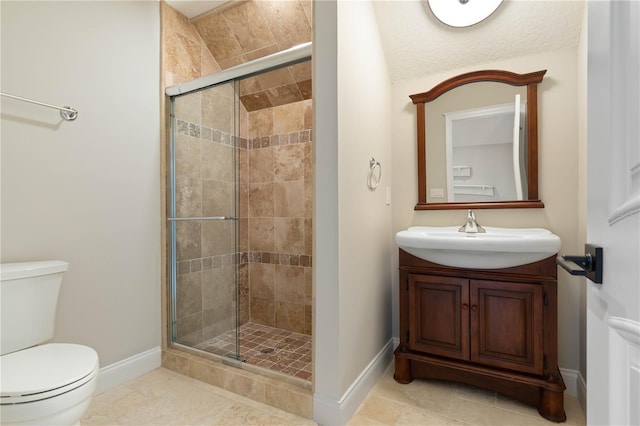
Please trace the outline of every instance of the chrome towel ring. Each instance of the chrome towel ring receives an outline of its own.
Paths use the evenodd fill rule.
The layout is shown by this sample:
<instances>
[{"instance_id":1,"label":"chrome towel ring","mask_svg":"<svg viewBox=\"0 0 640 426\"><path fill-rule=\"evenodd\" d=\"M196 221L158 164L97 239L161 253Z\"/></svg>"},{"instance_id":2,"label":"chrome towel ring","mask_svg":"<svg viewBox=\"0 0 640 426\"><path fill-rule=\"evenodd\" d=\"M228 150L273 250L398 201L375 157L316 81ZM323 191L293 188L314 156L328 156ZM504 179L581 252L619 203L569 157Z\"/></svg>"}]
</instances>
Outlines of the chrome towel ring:
<instances>
[{"instance_id":1,"label":"chrome towel ring","mask_svg":"<svg viewBox=\"0 0 640 426\"><path fill-rule=\"evenodd\" d=\"M369 162L370 170L368 175L367 182L369 189L374 190L376 189L380 181L381 177L381 164L372 157Z\"/></svg>"}]
</instances>

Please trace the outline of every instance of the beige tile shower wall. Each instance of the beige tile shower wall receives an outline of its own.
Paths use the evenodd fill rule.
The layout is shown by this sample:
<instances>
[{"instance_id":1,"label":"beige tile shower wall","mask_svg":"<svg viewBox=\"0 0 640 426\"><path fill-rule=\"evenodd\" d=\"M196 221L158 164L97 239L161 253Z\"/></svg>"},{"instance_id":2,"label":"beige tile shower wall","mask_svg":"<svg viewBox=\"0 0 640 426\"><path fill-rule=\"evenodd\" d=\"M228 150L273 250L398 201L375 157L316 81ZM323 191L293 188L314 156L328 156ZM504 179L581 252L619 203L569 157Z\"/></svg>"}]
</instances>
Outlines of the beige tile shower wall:
<instances>
[{"instance_id":1,"label":"beige tile shower wall","mask_svg":"<svg viewBox=\"0 0 640 426\"><path fill-rule=\"evenodd\" d=\"M241 185L242 201L241 206L242 224L247 224L245 233L249 267L249 297L251 321L300 333L311 334L311 314L312 218L312 160L311 139L312 107L311 99L248 113L249 118L247 159L243 166L248 170Z\"/></svg>"},{"instance_id":2,"label":"beige tile shower wall","mask_svg":"<svg viewBox=\"0 0 640 426\"><path fill-rule=\"evenodd\" d=\"M246 139L235 138L235 127L234 106L236 102L233 89L229 84L176 98L174 108L176 143L175 147L176 201L176 213L177 217L220 216L232 216L236 215L235 198L235 160L241 146L246 146ZM203 220L199 221L180 221L176 223L177 256L177 282L176 297L177 340L183 344L194 345L212 338L235 327L236 306L235 265L239 258L235 243L235 222L225 220ZM246 280L246 272L240 275Z\"/></svg>"},{"instance_id":3,"label":"beige tile shower wall","mask_svg":"<svg viewBox=\"0 0 640 426\"><path fill-rule=\"evenodd\" d=\"M163 2L160 2L162 32L162 88L161 103L163 111L167 110L167 99L164 95L164 89L212 73L221 69L211 54L200 36L187 18ZM179 223L178 234L181 239L179 257L184 260L178 265L180 294L176 305L180 313L178 336L190 335L197 340L202 339L202 331L196 332L199 327L201 331L204 316L201 303L196 302L197 295L202 293L202 272L219 264L220 260L202 261L197 253L201 251L201 223ZM177 166L180 171L180 175L177 180L180 198L177 208L179 216L203 210L202 198L187 194L190 189L202 190L202 183L199 179L202 173L201 162L198 156L200 152L200 140L183 129L182 133L177 133L177 144L180 149L177 160ZM168 187L169 123L164 114L161 119L164 130L161 135L163 177L162 188L164 194L168 194ZM199 96L182 105L182 120L187 123L200 123L201 101ZM168 295L168 273L164 272L162 277L163 295L163 344L166 348L169 339L167 333L169 322ZM167 230L163 229L162 236L164 250L162 257L163 271L168 271L168 254L169 247ZM168 207L168 196L164 196L163 205ZM168 209L164 209L163 220L168 216Z\"/></svg>"},{"instance_id":4,"label":"beige tile shower wall","mask_svg":"<svg viewBox=\"0 0 640 426\"><path fill-rule=\"evenodd\" d=\"M225 69L238 64L274 53L311 40L312 4L311 0L266 1L262 0L249 0L251 1L236 2L221 8L215 9L198 17L194 18L194 24L219 64Z\"/></svg>"},{"instance_id":5,"label":"beige tile shower wall","mask_svg":"<svg viewBox=\"0 0 640 426\"><path fill-rule=\"evenodd\" d=\"M163 49L163 70L164 88L192 80L215 72L221 69L197 31L187 18L163 2L161 2Z\"/></svg>"},{"instance_id":6,"label":"beige tile shower wall","mask_svg":"<svg viewBox=\"0 0 640 426\"><path fill-rule=\"evenodd\" d=\"M244 105L240 105L240 120L236 123L243 139L260 130L260 137L277 138L277 143L289 144L289 137L301 139L291 145L304 145L304 149L293 147L279 150L278 157L267 158L271 183L272 194L282 204L272 204L266 215L253 218L254 232L250 233L249 212L249 167L252 150L239 149L238 154L240 189L238 194L240 211L239 232L239 251L244 254L240 259L238 303L240 324L248 322L253 311L260 322L310 334L311 328L311 152L310 148L311 104L309 100L263 111L260 120L250 120ZM239 63L281 50L299 42L310 40L311 0L301 0L293 2L249 2L208 14L191 22L165 3L161 3L163 34L163 88L179 84ZM220 108L221 99L201 96L195 103L184 107L183 121L201 127L199 136L191 135L192 128L184 129L178 140L189 154L181 152L178 160L183 172L177 182L180 193L178 207L182 213L200 212L204 215L221 201L213 194L223 194L229 190L206 173L221 170L213 163L206 163L197 157L198 149L221 150L212 145L196 141L209 138L208 129L230 133L231 109ZM202 282L210 268L224 267L224 259L208 260L204 253L216 252L221 247L209 243L215 225L203 223L179 223L180 252L179 287L183 279L188 282L178 295L182 300L177 306L181 313L178 334L189 343L196 343L216 333L220 327L213 313L228 314L229 309L211 305L216 298L204 298L198 305L197 296L208 290ZM297 282L286 288L271 286L274 295L269 298L259 297L252 304L249 289L249 272L257 257L256 246L269 248L258 262L269 260L269 265L278 265L278 274L287 277L286 282ZM256 19L263 19L269 29L269 48L252 49L243 31L255 27ZM223 13L225 22L233 22L243 41L243 54L234 58L228 57L224 43L236 41L236 36L225 25L211 26L205 21L219 19ZM289 69L304 98L310 96L310 70L308 64L299 64ZM269 73L262 76L258 85L261 90L269 88L274 104L288 102L277 89L281 81L270 81L280 74ZM222 30L227 31L215 37L224 47L219 50L211 41L210 32ZM288 290L304 288L303 297ZM256 123L265 120L270 124L265 128ZM268 268L275 281L276 267ZM247 94L248 79L241 93ZM275 174L276 160L279 164L277 178ZM302 171L303 179L293 178ZM248 26L243 21L248 19L254 23ZM278 150L267 149L272 155ZM291 207L286 210L275 205ZM250 235L254 244L250 248ZM297 196L302 190L304 197ZM257 165L254 157L252 167Z\"/></svg>"},{"instance_id":7,"label":"beige tile shower wall","mask_svg":"<svg viewBox=\"0 0 640 426\"><path fill-rule=\"evenodd\" d=\"M232 199L230 138L236 125L242 135L248 134L246 109L240 104L240 121L235 121L230 103L233 94L230 86L215 90L215 96L209 92L182 98L177 118L183 127L177 131L177 215L182 216L212 216L230 214ZM234 323L236 295L228 283L234 283L230 243L234 237L231 224L205 222L191 223L178 223L178 292L177 296L178 326L177 334L183 343L196 344L227 330ZM198 32L188 19L164 3L161 3L163 34L163 88L189 81L215 72L221 69ZM239 271L239 287L240 323L246 323L249 318L248 285L248 264L241 264ZM238 151L240 165L248 158L245 150ZM246 238L241 236L241 244L240 251L247 251ZM168 153L168 142L164 139L165 157ZM165 302L164 312L169 312ZM167 324L166 314L163 323ZM165 290L168 284L165 278Z\"/></svg>"}]
</instances>

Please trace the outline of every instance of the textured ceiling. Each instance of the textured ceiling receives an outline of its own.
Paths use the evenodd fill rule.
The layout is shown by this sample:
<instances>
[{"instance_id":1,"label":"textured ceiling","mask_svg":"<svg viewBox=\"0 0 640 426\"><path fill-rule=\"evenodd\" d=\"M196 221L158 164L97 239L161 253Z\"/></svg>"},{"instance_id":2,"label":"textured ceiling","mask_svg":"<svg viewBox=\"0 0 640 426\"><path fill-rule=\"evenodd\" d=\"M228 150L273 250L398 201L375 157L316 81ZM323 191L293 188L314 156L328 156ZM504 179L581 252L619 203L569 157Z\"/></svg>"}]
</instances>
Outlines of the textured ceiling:
<instances>
[{"instance_id":1,"label":"textured ceiling","mask_svg":"<svg viewBox=\"0 0 640 426\"><path fill-rule=\"evenodd\" d=\"M397 81L449 70L472 66L503 59L577 46L583 21L585 0L505 0L493 15L475 26L464 28L455 28L444 25L436 19L424 0L372 0L373 5L392 81ZM188 17L190 6L217 2L211 1L170 0L170 4Z\"/></svg>"},{"instance_id":2,"label":"textured ceiling","mask_svg":"<svg viewBox=\"0 0 640 426\"><path fill-rule=\"evenodd\" d=\"M477 25L465 28L453 28L439 22L423 0L380 0L373 3L382 43L392 81L397 81L434 73L471 66L498 60L577 46L583 20L585 2L561 0L546 1L536 0L505 0L493 15Z\"/></svg>"}]
</instances>

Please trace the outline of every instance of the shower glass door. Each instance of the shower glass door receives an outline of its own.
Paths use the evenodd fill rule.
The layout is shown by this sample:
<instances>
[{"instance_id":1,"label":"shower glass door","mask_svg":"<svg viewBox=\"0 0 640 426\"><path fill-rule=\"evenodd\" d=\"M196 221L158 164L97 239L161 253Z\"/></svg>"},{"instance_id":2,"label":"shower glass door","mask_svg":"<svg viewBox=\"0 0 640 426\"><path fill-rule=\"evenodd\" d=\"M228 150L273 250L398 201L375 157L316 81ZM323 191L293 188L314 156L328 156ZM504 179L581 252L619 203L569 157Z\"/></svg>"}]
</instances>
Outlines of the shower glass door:
<instances>
[{"instance_id":1,"label":"shower glass door","mask_svg":"<svg viewBox=\"0 0 640 426\"><path fill-rule=\"evenodd\" d=\"M202 350L223 356L239 358L238 329L238 196L238 154L239 114L238 83L234 81L221 84L183 95L171 97L170 182L169 234L170 239L171 343Z\"/></svg>"}]
</instances>

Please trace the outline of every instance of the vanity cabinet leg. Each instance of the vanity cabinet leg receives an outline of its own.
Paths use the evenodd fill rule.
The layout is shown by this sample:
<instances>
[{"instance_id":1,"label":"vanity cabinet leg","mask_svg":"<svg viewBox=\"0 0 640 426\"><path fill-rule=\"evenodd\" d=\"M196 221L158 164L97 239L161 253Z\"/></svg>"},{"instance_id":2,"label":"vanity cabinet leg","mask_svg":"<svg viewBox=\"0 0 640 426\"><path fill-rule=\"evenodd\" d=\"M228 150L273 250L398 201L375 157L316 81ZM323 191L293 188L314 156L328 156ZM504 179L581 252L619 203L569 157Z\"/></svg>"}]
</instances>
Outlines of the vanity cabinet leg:
<instances>
[{"instance_id":1,"label":"vanity cabinet leg","mask_svg":"<svg viewBox=\"0 0 640 426\"><path fill-rule=\"evenodd\" d=\"M555 422L564 422L566 419L566 415L564 409L563 391L554 391L546 389L541 389L541 395L539 410L540 415L549 420Z\"/></svg>"},{"instance_id":2,"label":"vanity cabinet leg","mask_svg":"<svg viewBox=\"0 0 640 426\"><path fill-rule=\"evenodd\" d=\"M413 378L411 374L411 361L406 358L395 356L395 368L394 379L398 382L402 384L407 384L412 382Z\"/></svg>"}]
</instances>

